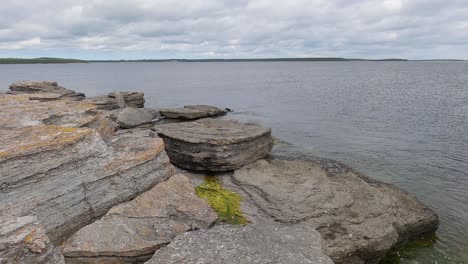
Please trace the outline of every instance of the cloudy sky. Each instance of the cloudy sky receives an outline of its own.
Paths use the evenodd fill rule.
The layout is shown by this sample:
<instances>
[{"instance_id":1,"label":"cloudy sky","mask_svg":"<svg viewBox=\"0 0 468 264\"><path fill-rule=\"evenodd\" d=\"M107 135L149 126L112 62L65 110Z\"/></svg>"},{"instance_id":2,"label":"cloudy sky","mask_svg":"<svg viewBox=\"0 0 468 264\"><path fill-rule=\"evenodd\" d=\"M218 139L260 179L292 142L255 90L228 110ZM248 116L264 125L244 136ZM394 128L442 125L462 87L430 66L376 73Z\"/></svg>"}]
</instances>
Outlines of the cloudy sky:
<instances>
[{"instance_id":1,"label":"cloudy sky","mask_svg":"<svg viewBox=\"0 0 468 264\"><path fill-rule=\"evenodd\" d=\"M394 57L415 59L434 58L468 59L468 0L188 0L0 0L0 57L35 57L46 56L91 59L186 58L252 58L275 57L342 57L385 58Z\"/></svg>"}]
</instances>

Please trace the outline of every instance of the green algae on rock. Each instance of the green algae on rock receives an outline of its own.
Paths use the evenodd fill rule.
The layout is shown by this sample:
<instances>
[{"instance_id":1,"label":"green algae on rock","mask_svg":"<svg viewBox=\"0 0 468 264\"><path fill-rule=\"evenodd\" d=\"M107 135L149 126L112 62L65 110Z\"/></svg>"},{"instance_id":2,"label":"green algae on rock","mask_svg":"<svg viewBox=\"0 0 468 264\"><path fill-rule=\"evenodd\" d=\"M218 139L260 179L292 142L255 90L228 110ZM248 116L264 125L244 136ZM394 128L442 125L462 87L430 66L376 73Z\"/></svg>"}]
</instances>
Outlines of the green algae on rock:
<instances>
[{"instance_id":1,"label":"green algae on rock","mask_svg":"<svg viewBox=\"0 0 468 264\"><path fill-rule=\"evenodd\" d=\"M218 215L218 221L238 225L245 225L247 222L242 213L240 208L240 204L242 201L242 197L238 194L234 192L224 189L222 186L214 176L208 176L205 178L205 182L195 188L195 191L198 196L205 199L208 203Z\"/></svg>"}]
</instances>

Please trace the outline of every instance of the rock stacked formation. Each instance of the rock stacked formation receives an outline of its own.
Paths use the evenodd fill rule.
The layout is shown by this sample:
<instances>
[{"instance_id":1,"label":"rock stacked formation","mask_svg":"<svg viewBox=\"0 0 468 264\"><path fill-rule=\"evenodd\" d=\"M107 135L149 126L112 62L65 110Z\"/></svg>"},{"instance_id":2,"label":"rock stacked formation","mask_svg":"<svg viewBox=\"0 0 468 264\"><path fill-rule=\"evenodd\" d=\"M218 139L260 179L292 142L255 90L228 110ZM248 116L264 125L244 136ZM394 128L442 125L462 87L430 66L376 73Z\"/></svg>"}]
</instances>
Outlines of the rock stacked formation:
<instances>
[{"instance_id":1,"label":"rock stacked formation","mask_svg":"<svg viewBox=\"0 0 468 264\"><path fill-rule=\"evenodd\" d=\"M264 157L272 150L273 142L270 129L251 124L244 124L234 121L210 119L204 119L196 121L158 125L154 128L160 137L164 139L166 147L166 151L172 163L183 168L193 170L222 171L234 170L254 161Z\"/></svg>"},{"instance_id":2,"label":"rock stacked formation","mask_svg":"<svg viewBox=\"0 0 468 264\"><path fill-rule=\"evenodd\" d=\"M0 263L66 263L70 264L97 263L205 263L275 263L352 264L377 263L391 249L424 232L436 230L438 223L437 215L411 195L393 186L372 180L339 163L322 159L298 160L268 156L274 144L270 129L251 124L209 118L192 121L185 120L217 116L226 113L220 109L202 105L186 106L173 116L187 122L159 124L150 131L149 124L159 117L159 111L144 108L143 93L115 92L107 96L77 100L81 95L51 82L27 82L12 85L11 94L0 94ZM198 174L186 170L222 172L221 176L207 178L195 191L190 178L200 180ZM228 225L225 216L230 212L239 217L241 226ZM164 110L160 113L170 119L173 112ZM180 167L176 169L170 162Z\"/></svg>"},{"instance_id":3,"label":"rock stacked formation","mask_svg":"<svg viewBox=\"0 0 468 264\"><path fill-rule=\"evenodd\" d=\"M58 83L53 81L23 81L21 82L17 82L10 85L11 94L24 94L22 93L31 94L50 94L51 98L55 94L55 99L65 97L76 100L80 100L84 99L85 95L83 93L79 93L72 90L70 90L58 85Z\"/></svg>"},{"instance_id":4,"label":"rock stacked formation","mask_svg":"<svg viewBox=\"0 0 468 264\"><path fill-rule=\"evenodd\" d=\"M81 227L107 212L112 206L129 200L167 178L174 172L164 151L164 142L159 138L113 136L114 126L105 113L95 110L95 106L82 101L61 100L31 103L27 94L24 95L0 95L0 140L2 144L0 148L0 215L26 216L31 215L36 216L53 242L62 240ZM102 137L107 137L110 141L105 141Z\"/></svg>"}]
</instances>

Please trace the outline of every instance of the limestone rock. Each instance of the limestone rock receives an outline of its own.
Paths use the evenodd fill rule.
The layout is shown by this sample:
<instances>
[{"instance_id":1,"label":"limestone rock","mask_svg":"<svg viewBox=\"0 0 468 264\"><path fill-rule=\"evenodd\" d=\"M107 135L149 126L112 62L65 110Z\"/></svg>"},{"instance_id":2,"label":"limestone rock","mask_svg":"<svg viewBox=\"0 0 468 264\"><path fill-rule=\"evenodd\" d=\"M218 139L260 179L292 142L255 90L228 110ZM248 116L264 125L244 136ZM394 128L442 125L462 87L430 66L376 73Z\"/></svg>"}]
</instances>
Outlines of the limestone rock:
<instances>
[{"instance_id":1,"label":"limestone rock","mask_svg":"<svg viewBox=\"0 0 468 264\"><path fill-rule=\"evenodd\" d=\"M119 112L117 115L117 123L123 128L131 128L146 124L150 124L153 119L153 114L150 113L144 109L140 108L136 108L128 107Z\"/></svg>"},{"instance_id":2,"label":"limestone rock","mask_svg":"<svg viewBox=\"0 0 468 264\"><path fill-rule=\"evenodd\" d=\"M108 133L109 141L104 141L99 131L100 112L95 112L95 106L82 101L61 100L48 102L30 101L27 95L0 95L0 176L0 215L26 216L33 215L40 221L52 242L60 241L107 212L112 206L132 199L172 175L174 170L165 152L162 139L146 137L124 137Z\"/></svg>"},{"instance_id":3,"label":"limestone rock","mask_svg":"<svg viewBox=\"0 0 468 264\"><path fill-rule=\"evenodd\" d=\"M226 111L214 106L202 105L187 105L183 107L185 108L192 109L203 111L207 113L207 116L212 117L224 115L228 112Z\"/></svg>"},{"instance_id":4,"label":"limestone rock","mask_svg":"<svg viewBox=\"0 0 468 264\"><path fill-rule=\"evenodd\" d=\"M175 236L187 231L208 228L218 217L205 201L195 195L193 186L186 176L179 174L171 177L165 182L160 183L150 190L130 201L112 208L104 217L80 230L69 239L64 245L64 254L69 264L89 262L106 264L117 263L133 263L150 258L157 249L171 242Z\"/></svg>"},{"instance_id":5,"label":"limestone rock","mask_svg":"<svg viewBox=\"0 0 468 264\"><path fill-rule=\"evenodd\" d=\"M137 92L119 92L118 94L123 97L123 98L125 102L126 106L136 108L143 108L145 103L144 94L145 93ZM114 92L108 95L109 98L116 98L116 93Z\"/></svg>"},{"instance_id":6,"label":"limestone rock","mask_svg":"<svg viewBox=\"0 0 468 264\"><path fill-rule=\"evenodd\" d=\"M165 118L176 119L184 119L189 120L203 118L208 116L206 112L201 110L186 108L161 108L160 111L161 115L165 117Z\"/></svg>"},{"instance_id":7,"label":"limestone rock","mask_svg":"<svg viewBox=\"0 0 468 264\"><path fill-rule=\"evenodd\" d=\"M50 94L56 94L61 96L59 97L66 97L71 98L76 100L80 100L84 99L85 95L83 93L79 93L72 90L70 90L58 85L57 82L49 81L22 81L14 83L9 86L12 94L20 94L24 93L35 94L39 94L43 93Z\"/></svg>"},{"instance_id":8,"label":"limestone rock","mask_svg":"<svg viewBox=\"0 0 468 264\"><path fill-rule=\"evenodd\" d=\"M115 93L111 93L106 96L102 96L90 97L86 98L86 101L91 104L95 105L97 109L106 110L110 110L122 108L118 105L121 104L121 106L127 105L127 107L138 108L143 108L145 101L144 97L144 93L136 92L119 92L119 98L123 99L125 102L119 102L117 101Z\"/></svg>"},{"instance_id":9,"label":"limestone rock","mask_svg":"<svg viewBox=\"0 0 468 264\"><path fill-rule=\"evenodd\" d=\"M43 228L38 222L36 217L31 216L17 217L5 215L0 215L0 263L19 264L65 264L64 259L62 254L49 240Z\"/></svg>"},{"instance_id":10,"label":"limestone rock","mask_svg":"<svg viewBox=\"0 0 468 264\"><path fill-rule=\"evenodd\" d=\"M108 96L97 96L93 97L88 97L84 100L90 104L94 105L97 109L104 110L110 110L119 109L119 107L115 98L112 98Z\"/></svg>"},{"instance_id":11,"label":"limestone rock","mask_svg":"<svg viewBox=\"0 0 468 264\"><path fill-rule=\"evenodd\" d=\"M260 160L244 167L234 172L233 180L254 202L262 210L278 221L288 223L299 223L303 225L309 225L317 229L325 240L325 252L337 263L377 263L392 247L408 238L424 232L435 230L438 225L438 219L435 213L422 204L413 196L391 185L371 180L355 171L335 162L327 161L310 161L273 159L273 160Z\"/></svg>"},{"instance_id":12,"label":"limestone rock","mask_svg":"<svg viewBox=\"0 0 468 264\"><path fill-rule=\"evenodd\" d=\"M193 264L199 263L214 264L230 263L235 264L255 263L260 264L274 263L283 264L332 264L333 262L322 252L320 235L312 228L306 226L271 223L259 223L245 226L234 226L220 225L206 231L198 231L182 234L167 246L157 251L147 264L174 264L178 263Z\"/></svg>"},{"instance_id":13,"label":"limestone rock","mask_svg":"<svg viewBox=\"0 0 468 264\"><path fill-rule=\"evenodd\" d=\"M251 124L245 124L233 121L209 119L205 119L197 121L159 125L154 127L160 137L164 139L166 146L166 151L172 163L183 168L194 170L223 171L233 170L266 156L271 150L273 143L270 129Z\"/></svg>"},{"instance_id":14,"label":"limestone rock","mask_svg":"<svg viewBox=\"0 0 468 264\"><path fill-rule=\"evenodd\" d=\"M161 115L167 118L176 119L181 119L190 120L218 116L226 114L226 112L218 108L213 106L201 105L189 105L182 108L168 108L160 109Z\"/></svg>"}]
</instances>

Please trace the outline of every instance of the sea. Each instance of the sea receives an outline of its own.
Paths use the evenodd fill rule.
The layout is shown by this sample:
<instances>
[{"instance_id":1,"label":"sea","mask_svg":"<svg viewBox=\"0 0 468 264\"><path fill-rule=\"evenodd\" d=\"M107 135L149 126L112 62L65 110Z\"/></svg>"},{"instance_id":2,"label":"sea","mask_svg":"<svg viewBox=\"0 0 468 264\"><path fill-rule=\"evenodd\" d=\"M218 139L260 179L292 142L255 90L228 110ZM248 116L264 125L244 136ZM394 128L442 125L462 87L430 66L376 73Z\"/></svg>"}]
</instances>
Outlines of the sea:
<instances>
[{"instance_id":1,"label":"sea","mask_svg":"<svg viewBox=\"0 0 468 264\"><path fill-rule=\"evenodd\" d=\"M282 143L273 151L286 155L302 154L337 160L352 167L374 179L393 184L409 192L435 211L440 216L440 227L436 233L423 236L390 254L384 263L460 264L468 261L468 62L458 61L403 61L287 62L138 62L59 64L0 65L0 90L7 90L10 83L22 80L54 80L64 87L82 92L89 96L103 95L113 91L140 91L145 93L146 106L154 108L181 106L191 104L204 104L233 109L228 118L258 123L272 128L273 134Z\"/></svg>"}]
</instances>

